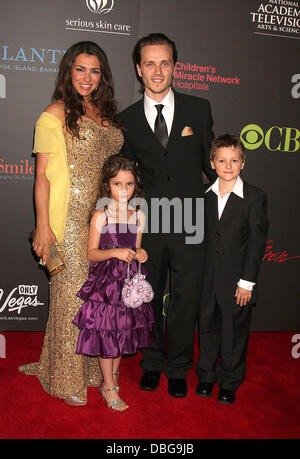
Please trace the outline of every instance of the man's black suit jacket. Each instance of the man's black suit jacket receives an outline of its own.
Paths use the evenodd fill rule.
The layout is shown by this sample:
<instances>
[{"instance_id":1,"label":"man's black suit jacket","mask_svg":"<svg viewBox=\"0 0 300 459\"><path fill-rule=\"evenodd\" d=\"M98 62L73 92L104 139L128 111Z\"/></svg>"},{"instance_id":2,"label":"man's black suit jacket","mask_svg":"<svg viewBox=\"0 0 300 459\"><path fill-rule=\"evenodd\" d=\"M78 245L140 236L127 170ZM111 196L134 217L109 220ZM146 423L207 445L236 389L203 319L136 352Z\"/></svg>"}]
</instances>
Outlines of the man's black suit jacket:
<instances>
[{"instance_id":1,"label":"man's black suit jacket","mask_svg":"<svg viewBox=\"0 0 300 459\"><path fill-rule=\"evenodd\" d=\"M215 301L215 295L219 305L224 308L231 308L236 306L235 292L237 287L237 282L241 279L256 283L266 245L268 228L267 211L267 197L263 191L243 181L244 199L231 192L220 219L218 219L218 199L216 194L211 190L205 194L205 270L201 304L207 306ZM256 288L254 288L250 303L256 302Z\"/></svg>"},{"instance_id":2,"label":"man's black suit jacket","mask_svg":"<svg viewBox=\"0 0 300 459\"><path fill-rule=\"evenodd\" d=\"M120 113L120 117L123 121L125 126L125 142L121 153L131 158L137 162L141 171L145 193L148 200L153 197L159 198L166 197L170 199L177 197L181 198L188 197L193 198L202 195L202 170L208 176L214 178L214 173L211 168L209 160L209 152L213 136L212 127L213 123L210 106L207 100L174 92L174 102L175 102L173 123L166 149L162 147L149 125L145 115L143 98ZM185 127L191 128L193 135L182 136L182 132Z\"/></svg>"}]
</instances>

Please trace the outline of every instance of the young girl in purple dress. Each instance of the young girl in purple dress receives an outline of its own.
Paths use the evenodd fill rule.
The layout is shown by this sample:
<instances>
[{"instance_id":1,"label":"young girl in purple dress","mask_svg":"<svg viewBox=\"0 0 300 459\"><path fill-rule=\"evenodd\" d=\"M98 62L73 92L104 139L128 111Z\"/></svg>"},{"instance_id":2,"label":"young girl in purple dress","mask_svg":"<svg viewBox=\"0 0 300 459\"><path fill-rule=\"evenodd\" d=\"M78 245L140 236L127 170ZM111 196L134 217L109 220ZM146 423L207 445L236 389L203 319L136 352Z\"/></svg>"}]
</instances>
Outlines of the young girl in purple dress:
<instances>
[{"instance_id":1,"label":"young girl in purple dress","mask_svg":"<svg viewBox=\"0 0 300 459\"><path fill-rule=\"evenodd\" d=\"M154 315L151 305L144 303L136 309L129 308L124 305L121 293L127 274L128 262L130 266L130 278L138 273L138 262L143 263L147 261L149 254L141 247L142 235L145 224L145 214L140 210L136 210L127 205L131 198L142 197L142 186L138 169L132 161L114 154L105 163L103 167L100 194L100 198L105 198L108 203L103 210L96 210L91 218L88 247L88 258L91 262L89 272L88 279L77 294L84 302L74 320L74 324L80 329L76 353L99 357L103 380L102 386L99 390L108 407L116 411L125 411L129 406L120 398L118 382L119 368L122 355L135 353L138 349L149 345ZM141 272L145 275L145 270L142 266Z\"/></svg>"}]
</instances>

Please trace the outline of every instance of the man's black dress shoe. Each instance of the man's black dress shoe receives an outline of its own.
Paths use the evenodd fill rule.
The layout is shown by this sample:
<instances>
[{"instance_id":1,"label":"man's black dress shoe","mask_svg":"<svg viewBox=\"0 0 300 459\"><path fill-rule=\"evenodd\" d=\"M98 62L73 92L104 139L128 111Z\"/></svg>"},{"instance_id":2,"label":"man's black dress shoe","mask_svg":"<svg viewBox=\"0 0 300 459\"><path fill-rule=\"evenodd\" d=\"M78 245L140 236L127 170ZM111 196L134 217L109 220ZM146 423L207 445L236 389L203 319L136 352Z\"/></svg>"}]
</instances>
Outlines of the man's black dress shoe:
<instances>
[{"instance_id":1,"label":"man's black dress shoe","mask_svg":"<svg viewBox=\"0 0 300 459\"><path fill-rule=\"evenodd\" d=\"M160 372L158 371L148 371L150 372L145 372L142 376L140 380L140 389L144 390L153 391L158 388L159 384L160 376Z\"/></svg>"},{"instance_id":2,"label":"man's black dress shoe","mask_svg":"<svg viewBox=\"0 0 300 459\"><path fill-rule=\"evenodd\" d=\"M235 392L231 390L221 389L220 390L218 397L218 402L224 404L233 404L235 401Z\"/></svg>"},{"instance_id":3,"label":"man's black dress shoe","mask_svg":"<svg viewBox=\"0 0 300 459\"><path fill-rule=\"evenodd\" d=\"M208 398L211 396L213 387L213 384L211 383L201 382L203 383L199 383L196 389L196 395L202 396L203 397Z\"/></svg>"},{"instance_id":4,"label":"man's black dress shoe","mask_svg":"<svg viewBox=\"0 0 300 459\"><path fill-rule=\"evenodd\" d=\"M186 397L188 390L186 380L184 379L183 379L172 378L168 379L168 393L173 397L177 398L181 398Z\"/></svg>"}]
</instances>

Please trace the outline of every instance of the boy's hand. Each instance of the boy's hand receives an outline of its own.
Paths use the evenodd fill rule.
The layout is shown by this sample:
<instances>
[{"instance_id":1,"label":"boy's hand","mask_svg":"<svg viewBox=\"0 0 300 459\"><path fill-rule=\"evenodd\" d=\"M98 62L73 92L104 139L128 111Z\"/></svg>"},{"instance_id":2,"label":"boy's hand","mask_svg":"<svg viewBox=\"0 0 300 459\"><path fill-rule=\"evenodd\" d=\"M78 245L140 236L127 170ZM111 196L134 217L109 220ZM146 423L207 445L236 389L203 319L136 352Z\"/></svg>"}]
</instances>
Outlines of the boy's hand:
<instances>
[{"instance_id":1,"label":"boy's hand","mask_svg":"<svg viewBox=\"0 0 300 459\"><path fill-rule=\"evenodd\" d=\"M243 306L247 305L247 304L250 300L252 295L252 291L247 290L242 288L238 286L235 293L236 301L237 304L242 307Z\"/></svg>"},{"instance_id":2,"label":"boy's hand","mask_svg":"<svg viewBox=\"0 0 300 459\"><path fill-rule=\"evenodd\" d=\"M139 262L144 263L147 261L148 257L148 256L147 252L143 249L142 248L138 248L136 251L135 257Z\"/></svg>"},{"instance_id":3,"label":"boy's hand","mask_svg":"<svg viewBox=\"0 0 300 459\"><path fill-rule=\"evenodd\" d=\"M134 259L136 254L135 251L132 250L127 248L116 248L115 251L115 257L122 261L129 263L131 263L133 259Z\"/></svg>"}]
</instances>

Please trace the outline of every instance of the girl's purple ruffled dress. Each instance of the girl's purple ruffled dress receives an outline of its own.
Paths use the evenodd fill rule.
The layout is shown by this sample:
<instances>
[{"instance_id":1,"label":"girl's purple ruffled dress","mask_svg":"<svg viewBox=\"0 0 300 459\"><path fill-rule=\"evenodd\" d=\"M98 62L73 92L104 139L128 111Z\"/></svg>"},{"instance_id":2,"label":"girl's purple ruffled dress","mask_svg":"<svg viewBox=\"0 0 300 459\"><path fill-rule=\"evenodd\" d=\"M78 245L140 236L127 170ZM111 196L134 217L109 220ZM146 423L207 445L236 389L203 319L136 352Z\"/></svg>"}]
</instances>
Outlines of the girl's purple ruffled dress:
<instances>
[{"instance_id":1,"label":"girl's purple ruffled dress","mask_svg":"<svg viewBox=\"0 0 300 459\"><path fill-rule=\"evenodd\" d=\"M155 321L151 303L144 303L137 309L128 308L123 303L121 293L127 274L127 263L116 258L112 258L102 262L91 262L88 279L77 294L84 302L73 322L80 329L76 353L105 358L113 358L121 355L135 353L139 348L148 347L151 337L152 325ZM100 241L100 249L121 248L136 248L137 224L107 223L103 228ZM130 278L138 272L138 261L134 259L130 267ZM147 275L146 269L142 266L142 273Z\"/></svg>"}]
</instances>

